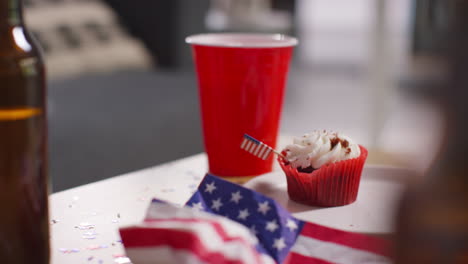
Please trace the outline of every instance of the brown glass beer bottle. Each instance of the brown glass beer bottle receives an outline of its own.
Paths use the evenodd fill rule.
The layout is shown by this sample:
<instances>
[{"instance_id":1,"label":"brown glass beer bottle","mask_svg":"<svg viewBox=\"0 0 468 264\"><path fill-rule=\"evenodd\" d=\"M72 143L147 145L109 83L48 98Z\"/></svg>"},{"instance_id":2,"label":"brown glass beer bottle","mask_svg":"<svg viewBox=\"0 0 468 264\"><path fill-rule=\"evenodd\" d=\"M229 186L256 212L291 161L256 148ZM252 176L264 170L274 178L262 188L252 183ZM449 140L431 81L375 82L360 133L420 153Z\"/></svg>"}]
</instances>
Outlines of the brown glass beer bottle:
<instances>
[{"instance_id":1,"label":"brown glass beer bottle","mask_svg":"<svg viewBox=\"0 0 468 264\"><path fill-rule=\"evenodd\" d=\"M438 157L424 178L424 182L412 187L407 193L401 203L401 209L397 223L396 250L396 263L400 264L413 263L468 263L468 47L468 1L451 0L444 3L450 4L446 22L448 26L441 42L443 48L444 62L447 67L446 81L438 91L437 101L440 105L446 121L444 141Z\"/></svg>"},{"instance_id":2,"label":"brown glass beer bottle","mask_svg":"<svg viewBox=\"0 0 468 264\"><path fill-rule=\"evenodd\" d=\"M40 53L23 23L21 0L0 0L0 262L12 264L48 264L50 256L49 249L48 192L46 148L47 133L45 99L45 79L44 68Z\"/></svg>"}]
</instances>

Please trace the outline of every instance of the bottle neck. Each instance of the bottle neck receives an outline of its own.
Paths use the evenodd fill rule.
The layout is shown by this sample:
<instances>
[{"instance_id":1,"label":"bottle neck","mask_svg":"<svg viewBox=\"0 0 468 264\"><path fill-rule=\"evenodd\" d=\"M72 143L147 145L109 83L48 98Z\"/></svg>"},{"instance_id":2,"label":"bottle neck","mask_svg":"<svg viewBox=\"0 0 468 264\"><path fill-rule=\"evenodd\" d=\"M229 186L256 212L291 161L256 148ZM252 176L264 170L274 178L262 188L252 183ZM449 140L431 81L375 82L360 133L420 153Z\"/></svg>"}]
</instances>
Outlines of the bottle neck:
<instances>
[{"instance_id":1,"label":"bottle neck","mask_svg":"<svg viewBox=\"0 0 468 264\"><path fill-rule=\"evenodd\" d=\"M10 26L14 26L19 25L23 23L22 6L22 0L0 0L0 27Z\"/></svg>"},{"instance_id":2,"label":"bottle neck","mask_svg":"<svg viewBox=\"0 0 468 264\"><path fill-rule=\"evenodd\" d=\"M468 154L468 76L467 72L468 66L468 37L466 34L466 27L468 24L468 2L464 1L458 1L453 11L451 18L449 22L451 26L447 36L447 41L446 52L449 71L447 84L442 91L441 95L441 99L447 124L445 134L445 144L442 155L445 162L455 165L459 168L468 168L467 158ZM468 174L464 177L468 180Z\"/></svg>"},{"instance_id":3,"label":"bottle neck","mask_svg":"<svg viewBox=\"0 0 468 264\"><path fill-rule=\"evenodd\" d=\"M450 161L450 163L456 163L459 165L468 166L466 162L468 155L468 125L466 124L468 116L466 109L461 109L461 106L453 104L454 105L446 105L445 108L446 128L445 133L445 139L443 151L443 156L446 161ZM468 102L462 103L462 105L468 104Z\"/></svg>"}]
</instances>

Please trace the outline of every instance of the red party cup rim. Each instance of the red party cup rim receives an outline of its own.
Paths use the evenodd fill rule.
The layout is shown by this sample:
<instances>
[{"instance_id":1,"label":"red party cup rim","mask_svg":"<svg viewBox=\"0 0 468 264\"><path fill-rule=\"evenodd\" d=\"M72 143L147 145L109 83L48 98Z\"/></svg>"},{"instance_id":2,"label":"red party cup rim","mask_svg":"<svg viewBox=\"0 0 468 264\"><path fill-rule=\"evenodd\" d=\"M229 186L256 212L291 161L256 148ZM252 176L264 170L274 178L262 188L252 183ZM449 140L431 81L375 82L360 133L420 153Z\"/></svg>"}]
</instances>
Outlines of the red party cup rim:
<instances>
[{"instance_id":1,"label":"red party cup rim","mask_svg":"<svg viewBox=\"0 0 468 264\"><path fill-rule=\"evenodd\" d=\"M186 43L194 45L221 47L251 48L260 48L283 47L289 47L298 45L298 41L296 38L282 34L251 33L208 33L206 34L200 34L189 36L185 39Z\"/></svg>"}]
</instances>

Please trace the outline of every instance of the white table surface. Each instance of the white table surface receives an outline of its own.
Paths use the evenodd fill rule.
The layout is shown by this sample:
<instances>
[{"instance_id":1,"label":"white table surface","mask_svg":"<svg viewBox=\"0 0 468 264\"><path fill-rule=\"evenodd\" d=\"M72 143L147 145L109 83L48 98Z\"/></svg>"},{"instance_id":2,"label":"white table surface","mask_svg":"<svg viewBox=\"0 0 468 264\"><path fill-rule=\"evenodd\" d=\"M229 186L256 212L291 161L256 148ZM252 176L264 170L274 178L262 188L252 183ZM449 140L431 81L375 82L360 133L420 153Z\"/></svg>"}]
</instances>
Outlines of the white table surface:
<instances>
[{"instance_id":1,"label":"white table surface","mask_svg":"<svg viewBox=\"0 0 468 264\"><path fill-rule=\"evenodd\" d=\"M153 197L179 204L183 204L188 200L207 170L206 154L199 154L187 158L147 169L126 174L53 194L50 198L51 242L52 264L100 263L126 263L124 259L118 256L124 255L124 249L120 241L118 230L119 226L128 226L139 222L143 219L149 203Z\"/></svg>"}]
</instances>

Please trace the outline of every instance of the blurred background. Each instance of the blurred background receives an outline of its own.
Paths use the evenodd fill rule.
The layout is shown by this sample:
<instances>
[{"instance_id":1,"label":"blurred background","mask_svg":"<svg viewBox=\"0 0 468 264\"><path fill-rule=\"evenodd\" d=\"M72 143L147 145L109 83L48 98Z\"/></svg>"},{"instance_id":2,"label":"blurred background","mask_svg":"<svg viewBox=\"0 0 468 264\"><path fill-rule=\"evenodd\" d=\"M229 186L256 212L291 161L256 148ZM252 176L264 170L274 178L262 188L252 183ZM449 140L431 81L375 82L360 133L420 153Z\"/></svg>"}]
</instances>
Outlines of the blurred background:
<instances>
[{"instance_id":1,"label":"blurred background","mask_svg":"<svg viewBox=\"0 0 468 264\"><path fill-rule=\"evenodd\" d=\"M429 86L416 85L419 79L437 78L441 71L435 62L438 46L433 37L444 24L443 1L427 0L173 0L25 0L25 16L27 24L43 47L48 73L49 88L50 170L54 192L192 155L203 151L197 92L196 76L192 65L191 52L183 39L190 34L209 32L256 32L283 33L296 36L300 42L291 66L282 120L281 133L287 136L298 136L315 129L327 129L343 132L370 149L369 162L375 164L412 167L421 171L428 167L439 145L442 129L439 112L432 99L437 95Z\"/></svg>"}]
</instances>

